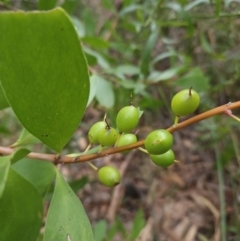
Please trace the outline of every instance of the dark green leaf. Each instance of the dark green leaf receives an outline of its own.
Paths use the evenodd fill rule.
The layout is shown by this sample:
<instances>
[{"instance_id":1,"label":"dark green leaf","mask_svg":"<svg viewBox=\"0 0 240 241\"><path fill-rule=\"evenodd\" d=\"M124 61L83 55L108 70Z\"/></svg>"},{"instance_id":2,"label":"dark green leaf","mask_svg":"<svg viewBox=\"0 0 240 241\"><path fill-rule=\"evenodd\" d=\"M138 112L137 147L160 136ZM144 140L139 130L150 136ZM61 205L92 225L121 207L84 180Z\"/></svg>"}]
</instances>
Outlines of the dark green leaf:
<instances>
[{"instance_id":1,"label":"dark green leaf","mask_svg":"<svg viewBox=\"0 0 240 241\"><path fill-rule=\"evenodd\" d=\"M57 0L39 0L38 3L38 9L41 10L48 10L52 9L56 6Z\"/></svg>"},{"instance_id":2,"label":"dark green leaf","mask_svg":"<svg viewBox=\"0 0 240 241\"><path fill-rule=\"evenodd\" d=\"M5 108L9 107L9 104L2 89L1 84L0 82L0 110L4 109Z\"/></svg>"},{"instance_id":3,"label":"dark green leaf","mask_svg":"<svg viewBox=\"0 0 240 241\"><path fill-rule=\"evenodd\" d=\"M73 191L58 171L57 170L56 184L53 197L50 206L48 213L46 224L44 237L44 241L48 241L52 240L63 241L71 240L72 241L92 241L94 240L92 231L90 223L83 207L80 201Z\"/></svg>"},{"instance_id":4,"label":"dark green leaf","mask_svg":"<svg viewBox=\"0 0 240 241\"><path fill-rule=\"evenodd\" d=\"M2 85L8 100L16 115L26 129L44 143L59 153L69 140L77 127L84 113L88 98L89 90L89 79L87 66L75 29L67 15L62 9L58 8L50 11L40 12L35 11L27 13L23 12L4 12L0 14L0 32L5 33L0 35L0 69ZM12 69L14 65L14 72Z\"/></svg>"},{"instance_id":5,"label":"dark green leaf","mask_svg":"<svg viewBox=\"0 0 240 241\"><path fill-rule=\"evenodd\" d=\"M5 156L7 157L0 157L0 198L4 190L7 179L9 169L10 165L10 156Z\"/></svg>"},{"instance_id":6,"label":"dark green leaf","mask_svg":"<svg viewBox=\"0 0 240 241\"><path fill-rule=\"evenodd\" d=\"M55 170L54 165L50 162L39 160L34 160L25 158L12 165L12 166L17 172L23 176L33 184L38 190L43 197L45 193L46 193L49 187L55 176Z\"/></svg>"},{"instance_id":7,"label":"dark green leaf","mask_svg":"<svg viewBox=\"0 0 240 241\"><path fill-rule=\"evenodd\" d=\"M78 2L77 0L64 0L64 2L61 6L62 8L66 10L69 14L72 14L76 7Z\"/></svg>"},{"instance_id":8,"label":"dark green leaf","mask_svg":"<svg viewBox=\"0 0 240 241\"><path fill-rule=\"evenodd\" d=\"M0 219L1 235L0 240L4 241L10 240L14 241L21 240L36 241L42 224L43 212L42 198L37 190L33 185L11 168L10 168L4 192L0 200Z\"/></svg>"}]
</instances>

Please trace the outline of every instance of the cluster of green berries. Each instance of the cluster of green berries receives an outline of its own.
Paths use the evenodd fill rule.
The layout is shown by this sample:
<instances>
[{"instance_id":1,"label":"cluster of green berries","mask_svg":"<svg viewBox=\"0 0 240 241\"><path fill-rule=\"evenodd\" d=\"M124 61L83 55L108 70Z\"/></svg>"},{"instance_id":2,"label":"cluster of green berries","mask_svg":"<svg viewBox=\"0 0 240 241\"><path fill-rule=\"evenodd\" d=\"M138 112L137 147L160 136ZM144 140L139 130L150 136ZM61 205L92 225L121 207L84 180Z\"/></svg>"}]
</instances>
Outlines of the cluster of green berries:
<instances>
[{"instance_id":1,"label":"cluster of green berries","mask_svg":"<svg viewBox=\"0 0 240 241\"><path fill-rule=\"evenodd\" d=\"M137 127L139 120L139 112L137 108L132 105L124 107L118 112L116 119L116 124L117 130L109 126L106 120L100 121L94 124L90 129L88 133L88 139L91 144L99 144L103 147L113 146L119 147L135 143L137 142L137 138L135 134L130 133L133 129ZM104 166L98 170L98 175L100 182L106 186L111 187L115 186L120 183L121 177L119 171L115 168L111 166Z\"/></svg>"},{"instance_id":2,"label":"cluster of green berries","mask_svg":"<svg viewBox=\"0 0 240 241\"><path fill-rule=\"evenodd\" d=\"M89 129L88 136L90 144L99 144L102 146L112 146L119 147L129 145L137 142L137 138L135 134L130 133L133 129L137 127L139 120L139 111L135 106L131 105L122 108L118 113L116 119L116 125L117 129L111 128L105 120L96 123ZM173 164L175 160L175 156L172 150L173 141L173 137L171 133L164 129L159 129L151 132L146 138L144 144L146 151L149 155L150 159L158 166L167 167ZM173 98L171 104L172 110L176 116L175 125L177 124L179 117L188 115L194 112L198 106L200 98L196 92L191 88L178 92ZM120 183L121 179L121 175L117 169L111 166L102 166L98 171L98 178L102 184L109 187L113 187Z\"/></svg>"},{"instance_id":3,"label":"cluster of green berries","mask_svg":"<svg viewBox=\"0 0 240 241\"><path fill-rule=\"evenodd\" d=\"M145 147L150 155L150 159L158 166L167 167L173 164L175 160L175 156L172 150L173 138L172 134L166 130L160 129L161 130L156 130L152 132L146 137L145 142ZM193 113L197 108L199 104L200 100L199 96L196 91L191 89L186 89L179 92L172 98L171 104L172 112L176 115L175 126L178 122L179 117L188 115Z\"/></svg>"}]
</instances>

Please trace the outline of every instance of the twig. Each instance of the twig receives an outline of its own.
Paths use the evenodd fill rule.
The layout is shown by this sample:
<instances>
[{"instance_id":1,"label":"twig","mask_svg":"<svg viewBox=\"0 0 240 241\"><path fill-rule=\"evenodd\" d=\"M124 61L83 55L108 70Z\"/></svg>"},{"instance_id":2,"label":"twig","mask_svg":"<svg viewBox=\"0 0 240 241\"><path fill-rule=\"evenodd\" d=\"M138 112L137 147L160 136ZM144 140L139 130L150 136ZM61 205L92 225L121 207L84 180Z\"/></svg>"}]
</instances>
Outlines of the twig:
<instances>
[{"instance_id":1,"label":"twig","mask_svg":"<svg viewBox=\"0 0 240 241\"><path fill-rule=\"evenodd\" d=\"M212 117L216 115L222 114L226 112L226 110L231 110L235 109L240 108L240 101L236 101L238 102L229 103L215 108L198 115L181 122L176 125L172 126L167 129L171 133L179 130L196 123L208 118ZM118 147L116 147L104 150L99 153L83 155L76 157L64 156L60 158L60 162L62 163L69 164L79 162L84 162L102 157L121 152L133 149L135 149L144 145L144 139L132 144L126 146ZM44 160L52 162L56 162L56 155L52 154L44 154L31 152L31 153L27 155L27 157L33 159ZM8 155L13 154L14 150L13 148L5 147L1 147L0 145L0 155Z\"/></svg>"}]
</instances>

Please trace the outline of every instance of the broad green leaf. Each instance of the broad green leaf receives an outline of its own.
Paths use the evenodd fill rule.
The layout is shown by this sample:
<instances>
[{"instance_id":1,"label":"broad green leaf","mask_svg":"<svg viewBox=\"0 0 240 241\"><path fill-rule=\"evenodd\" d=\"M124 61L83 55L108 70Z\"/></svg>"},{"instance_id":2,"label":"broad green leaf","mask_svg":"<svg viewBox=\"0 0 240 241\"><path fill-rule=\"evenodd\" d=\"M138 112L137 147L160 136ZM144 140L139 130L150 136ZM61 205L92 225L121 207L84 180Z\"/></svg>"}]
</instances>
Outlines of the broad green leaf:
<instances>
[{"instance_id":1,"label":"broad green leaf","mask_svg":"<svg viewBox=\"0 0 240 241\"><path fill-rule=\"evenodd\" d=\"M87 177L85 176L79 179L68 182L68 184L72 189L75 193L81 189L89 182ZM46 199L44 200L51 200L54 192L54 186L52 185L51 184L50 188L49 188L47 193L44 198Z\"/></svg>"},{"instance_id":2,"label":"broad green leaf","mask_svg":"<svg viewBox=\"0 0 240 241\"><path fill-rule=\"evenodd\" d=\"M6 182L9 169L11 162L13 163L16 162L26 156L30 151L26 149L18 149L20 150L16 150L15 152L8 156L2 157L0 157L0 198L1 196L3 191L5 187Z\"/></svg>"},{"instance_id":3,"label":"broad green leaf","mask_svg":"<svg viewBox=\"0 0 240 241\"><path fill-rule=\"evenodd\" d=\"M34 160L26 158L25 158L12 165L12 168L20 174L29 181L38 189L39 193L43 196L45 195L47 191L55 176L55 169L54 165L50 162L39 160Z\"/></svg>"},{"instance_id":4,"label":"broad green leaf","mask_svg":"<svg viewBox=\"0 0 240 241\"><path fill-rule=\"evenodd\" d=\"M53 10L41 12L36 11L27 13L23 12L2 12L0 15L0 32L5 33L0 35L0 80L7 98L14 112L24 127L32 134L55 151L60 152L69 140L79 124L85 110L88 98L89 90L89 80L88 71L84 55L83 55L77 34L72 23L62 8L58 8Z\"/></svg>"},{"instance_id":5,"label":"broad green leaf","mask_svg":"<svg viewBox=\"0 0 240 241\"><path fill-rule=\"evenodd\" d=\"M90 223L83 207L80 201L73 191L64 179L61 174L57 170L56 184L53 196L48 213L45 229L44 240L45 241L55 240L60 241L69 241L67 240L76 241L92 241L94 240L92 231Z\"/></svg>"},{"instance_id":6,"label":"broad green leaf","mask_svg":"<svg viewBox=\"0 0 240 241\"><path fill-rule=\"evenodd\" d=\"M48 10L52 9L56 6L57 2L57 0L39 0L38 3L38 9L41 10Z\"/></svg>"},{"instance_id":7,"label":"broad green leaf","mask_svg":"<svg viewBox=\"0 0 240 241\"><path fill-rule=\"evenodd\" d=\"M0 85L0 110L4 109L5 108L9 107L9 104L2 89L1 84Z\"/></svg>"},{"instance_id":8,"label":"broad green leaf","mask_svg":"<svg viewBox=\"0 0 240 241\"><path fill-rule=\"evenodd\" d=\"M97 75L93 75L92 79L96 79L97 84L96 97L96 98L101 105L107 108L109 108L113 107L115 99L112 83L101 77Z\"/></svg>"},{"instance_id":9,"label":"broad green leaf","mask_svg":"<svg viewBox=\"0 0 240 241\"><path fill-rule=\"evenodd\" d=\"M7 179L9 169L10 165L10 157L8 156L4 157L0 157L0 198L4 190Z\"/></svg>"},{"instance_id":10,"label":"broad green leaf","mask_svg":"<svg viewBox=\"0 0 240 241\"><path fill-rule=\"evenodd\" d=\"M94 225L93 230L94 237L94 241L102 241L104 238L106 234L107 228L107 224L105 220L101 220L99 221Z\"/></svg>"},{"instance_id":11,"label":"broad green leaf","mask_svg":"<svg viewBox=\"0 0 240 241\"><path fill-rule=\"evenodd\" d=\"M202 71L199 67L195 67L186 74L173 83L176 85L182 88L189 88L191 87L197 91L206 91L209 87L209 79Z\"/></svg>"},{"instance_id":12,"label":"broad green leaf","mask_svg":"<svg viewBox=\"0 0 240 241\"><path fill-rule=\"evenodd\" d=\"M138 236L140 232L143 228L144 227L146 222L144 216L143 211L140 209L137 213L133 221L133 225L131 231L129 235L129 239L131 240L135 240Z\"/></svg>"},{"instance_id":13,"label":"broad green leaf","mask_svg":"<svg viewBox=\"0 0 240 241\"><path fill-rule=\"evenodd\" d=\"M42 224L43 212L42 198L37 190L33 185L11 168L10 168L4 192L0 200L0 221L1 233L0 240L10 240L14 241L21 240L36 241Z\"/></svg>"},{"instance_id":14,"label":"broad green leaf","mask_svg":"<svg viewBox=\"0 0 240 241\"><path fill-rule=\"evenodd\" d=\"M23 146L31 144L37 144L42 142L34 136L25 129L24 128L20 136L17 141L13 144L12 143L11 147Z\"/></svg>"}]
</instances>

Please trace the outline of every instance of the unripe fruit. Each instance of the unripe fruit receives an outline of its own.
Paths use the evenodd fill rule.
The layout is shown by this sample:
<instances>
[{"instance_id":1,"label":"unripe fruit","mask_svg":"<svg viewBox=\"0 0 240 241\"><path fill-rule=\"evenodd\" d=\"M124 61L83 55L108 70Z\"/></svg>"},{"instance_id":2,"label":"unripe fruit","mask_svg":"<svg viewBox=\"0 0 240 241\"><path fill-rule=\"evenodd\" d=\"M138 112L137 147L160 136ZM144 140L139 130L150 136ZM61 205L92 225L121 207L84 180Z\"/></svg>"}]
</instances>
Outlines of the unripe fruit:
<instances>
[{"instance_id":1,"label":"unripe fruit","mask_svg":"<svg viewBox=\"0 0 240 241\"><path fill-rule=\"evenodd\" d=\"M132 144L137 142L137 138L136 135L129 133L125 133L127 134L122 134L118 140L117 143L116 147L126 146L127 145ZM125 151L122 153L127 153L130 151Z\"/></svg>"},{"instance_id":2,"label":"unripe fruit","mask_svg":"<svg viewBox=\"0 0 240 241\"><path fill-rule=\"evenodd\" d=\"M151 159L156 165L164 167L167 167L173 164L175 159L175 156L172 150L171 149L166 152L162 154L158 155L149 154Z\"/></svg>"},{"instance_id":3,"label":"unripe fruit","mask_svg":"<svg viewBox=\"0 0 240 241\"><path fill-rule=\"evenodd\" d=\"M199 104L200 100L198 93L190 88L191 89L186 89L179 92L172 98L171 105L172 111L178 116L183 116L188 115L194 112L197 108Z\"/></svg>"},{"instance_id":4,"label":"unripe fruit","mask_svg":"<svg viewBox=\"0 0 240 241\"><path fill-rule=\"evenodd\" d=\"M93 144L99 144L98 138L98 134L100 130L102 130L106 128L106 123L103 121L98 121L100 122L95 122L97 123L93 124L88 133L88 138L90 143Z\"/></svg>"},{"instance_id":5,"label":"unripe fruit","mask_svg":"<svg viewBox=\"0 0 240 241\"><path fill-rule=\"evenodd\" d=\"M152 132L146 137L145 142L145 147L149 154L152 154L157 155L162 154L166 152L172 147L173 141L173 137L171 133L166 130L162 129L158 130L156 130Z\"/></svg>"},{"instance_id":6,"label":"unripe fruit","mask_svg":"<svg viewBox=\"0 0 240 241\"><path fill-rule=\"evenodd\" d=\"M113 187L119 184L121 180L121 176L118 170L115 168L111 166L104 166L98 170L98 177L101 183L106 186L109 187Z\"/></svg>"},{"instance_id":7,"label":"unripe fruit","mask_svg":"<svg viewBox=\"0 0 240 241\"><path fill-rule=\"evenodd\" d=\"M107 127L103 129L98 132L98 139L99 143L103 146L110 146L114 145L117 139L118 134L116 130L114 128L110 127Z\"/></svg>"},{"instance_id":8,"label":"unripe fruit","mask_svg":"<svg viewBox=\"0 0 240 241\"><path fill-rule=\"evenodd\" d=\"M118 112L116 119L116 123L117 127L120 132L128 132L135 128L138 124L139 120L139 113L137 108L132 105L124 107Z\"/></svg>"}]
</instances>

